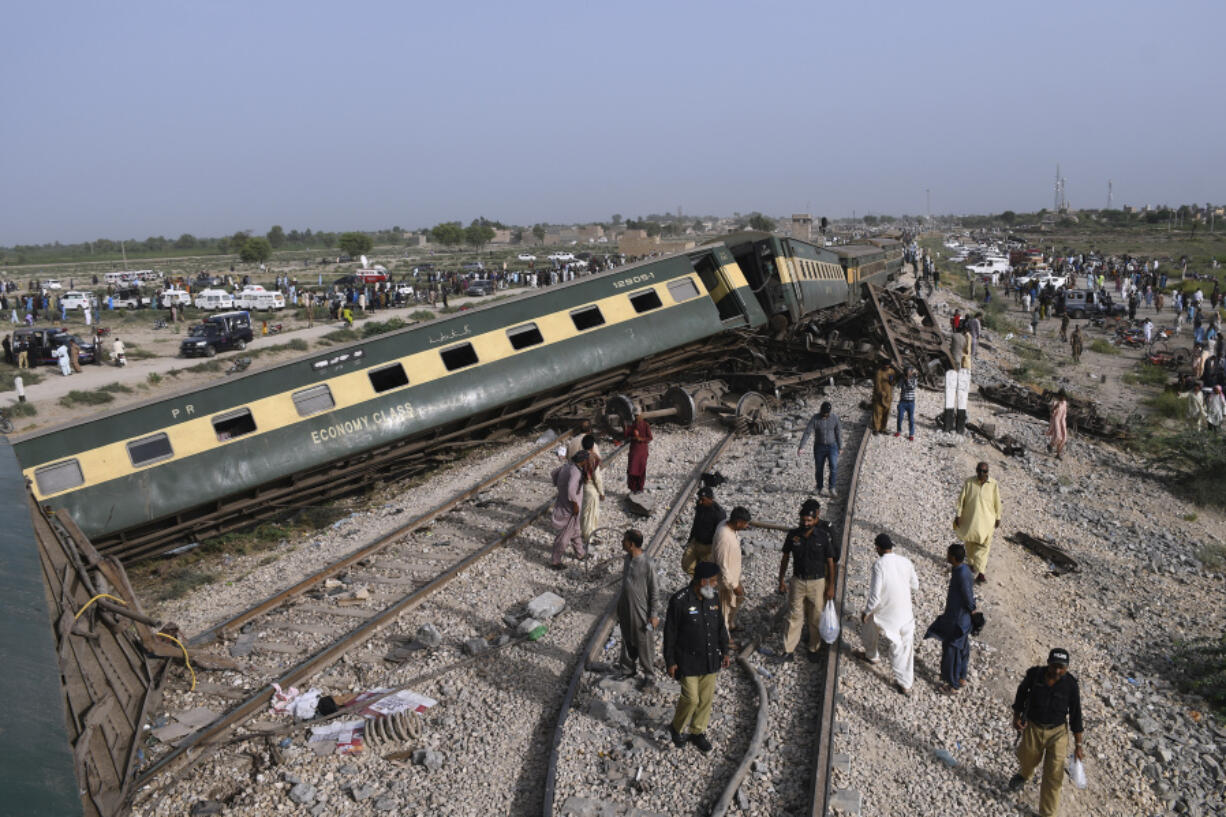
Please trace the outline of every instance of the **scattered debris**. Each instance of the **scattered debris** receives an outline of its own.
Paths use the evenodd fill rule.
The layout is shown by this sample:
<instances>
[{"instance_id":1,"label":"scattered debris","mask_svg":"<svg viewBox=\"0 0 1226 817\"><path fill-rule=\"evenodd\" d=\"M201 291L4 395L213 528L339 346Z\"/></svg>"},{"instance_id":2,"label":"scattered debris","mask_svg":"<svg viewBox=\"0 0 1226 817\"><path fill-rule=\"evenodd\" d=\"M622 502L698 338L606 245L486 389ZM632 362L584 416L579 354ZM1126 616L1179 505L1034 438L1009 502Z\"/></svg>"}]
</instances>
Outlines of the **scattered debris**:
<instances>
[{"instance_id":1,"label":"scattered debris","mask_svg":"<svg viewBox=\"0 0 1226 817\"><path fill-rule=\"evenodd\" d=\"M1035 553L1050 563L1053 574L1058 575L1069 572L1075 572L1079 570L1078 562L1049 540L1039 537L1035 537L1020 530L1005 538Z\"/></svg>"}]
</instances>

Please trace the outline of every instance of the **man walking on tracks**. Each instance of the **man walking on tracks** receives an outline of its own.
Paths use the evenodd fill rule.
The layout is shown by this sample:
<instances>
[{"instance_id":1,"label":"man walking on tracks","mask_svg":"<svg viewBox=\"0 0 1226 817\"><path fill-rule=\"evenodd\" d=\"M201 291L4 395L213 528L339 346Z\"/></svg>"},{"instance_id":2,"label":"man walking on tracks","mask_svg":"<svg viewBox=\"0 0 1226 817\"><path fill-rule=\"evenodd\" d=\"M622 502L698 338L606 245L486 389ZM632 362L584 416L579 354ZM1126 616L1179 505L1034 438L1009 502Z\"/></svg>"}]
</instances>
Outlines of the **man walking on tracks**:
<instances>
[{"instance_id":1,"label":"man walking on tracks","mask_svg":"<svg viewBox=\"0 0 1226 817\"><path fill-rule=\"evenodd\" d=\"M635 675L637 665L641 668L645 687L654 683L653 655L654 651L654 629L660 625L656 615L657 601L656 566L653 560L643 553L643 536L638 530L630 529L623 534L622 546L625 553L623 564L621 591L617 603L617 616L622 639L621 653L619 663L622 675L627 678Z\"/></svg>"},{"instance_id":2,"label":"man walking on tracks","mask_svg":"<svg viewBox=\"0 0 1226 817\"><path fill-rule=\"evenodd\" d=\"M836 491L837 469L839 451L841 447L841 426L838 417L832 413L832 404L828 401L822 403L818 414L812 416L805 429L797 449L797 457L801 456L806 443L812 434L814 441L813 455L815 462L816 490L819 496L823 494L823 480L826 461L830 465L829 492L833 497Z\"/></svg>"},{"instance_id":3,"label":"man walking on tracks","mask_svg":"<svg viewBox=\"0 0 1226 817\"><path fill-rule=\"evenodd\" d=\"M636 493L644 491L646 469L649 451L649 445L653 438L650 426L636 409L632 424L625 429L625 437L630 445L627 464L627 480L628 488L631 493Z\"/></svg>"},{"instance_id":4,"label":"man walking on tracks","mask_svg":"<svg viewBox=\"0 0 1226 817\"><path fill-rule=\"evenodd\" d=\"M1047 666L1035 666L1028 670L1018 688L1012 708L1014 728L1023 734L1016 753L1021 767L1008 783L1008 791L1016 791L1023 787L1041 763L1043 767L1039 814L1043 817L1054 817L1058 809L1068 749L1068 733L1071 728L1075 742L1074 754L1079 761L1084 759L1082 742L1083 727L1079 685L1077 679L1068 673L1069 653L1064 648L1050 650Z\"/></svg>"},{"instance_id":5,"label":"man walking on tracks","mask_svg":"<svg viewBox=\"0 0 1226 817\"><path fill-rule=\"evenodd\" d=\"M1083 344L1080 326L1074 328L1069 340L1071 348L1071 353L1074 364L1078 364L1083 350Z\"/></svg>"},{"instance_id":6,"label":"man walking on tracks","mask_svg":"<svg viewBox=\"0 0 1226 817\"><path fill-rule=\"evenodd\" d=\"M874 433L886 433L889 413L892 401L892 394L894 379L898 373L889 361L882 361L874 375L874 388L872 398L872 426Z\"/></svg>"},{"instance_id":7,"label":"man walking on tracks","mask_svg":"<svg viewBox=\"0 0 1226 817\"><path fill-rule=\"evenodd\" d=\"M703 486L698 492L697 504L688 542L682 557L682 568L692 579L697 563L711 560L711 550L716 529L727 517L726 513L715 500L713 488Z\"/></svg>"},{"instance_id":8,"label":"man walking on tracks","mask_svg":"<svg viewBox=\"0 0 1226 817\"><path fill-rule=\"evenodd\" d=\"M904 696L910 696L914 675L914 620L911 593L918 590L918 580L912 563L905 557L893 553L893 543L888 534L881 533L874 539L879 557L872 566L869 593L861 618L865 649L856 652L855 656L871 664L878 663L878 641L883 638L889 646L895 687Z\"/></svg>"},{"instance_id":9,"label":"man walking on tracks","mask_svg":"<svg viewBox=\"0 0 1226 817\"><path fill-rule=\"evenodd\" d=\"M558 530L552 550L550 568L557 570L563 569L562 557L567 546L571 546L577 558L587 558L580 530L580 504L582 485L582 472L572 460L566 460L552 472L551 479L557 490L557 495L551 517L552 524ZM558 449L559 457L565 457L565 447Z\"/></svg>"},{"instance_id":10,"label":"man walking on tracks","mask_svg":"<svg viewBox=\"0 0 1226 817\"><path fill-rule=\"evenodd\" d=\"M736 628L736 617L740 603L745 594L742 583L742 552L738 533L748 527L751 517L750 513L746 508L739 506L734 508L729 519L717 527L713 539L711 559L719 568L720 578L718 586L721 605L727 630L732 633Z\"/></svg>"},{"instance_id":11,"label":"man walking on tracks","mask_svg":"<svg viewBox=\"0 0 1226 817\"><path fill-rule=\"evenodd\" d=\"M953 544L948 547L946 560L952 567L945 608L943 612L926 631L925 638L938 638L942 643L942 655L940 665L940 676L944 684L938 690L945 694L955 694L966 685L969 656L969 634L973 630L972 614L977 606L973 590L974 576L965 564L966 550L962 544Z\"/></svg>"},{"instance_id":12,"label":"man walking on tracks","mask_svg":"<svg viewBox=\"0 0 1226 817\"><path fill-rule=\"evenodd\" d=\"M779 574L778 593L788 595L788 616L783 645L783 662L791 661L801 637L802 629L806 622L809 628L808 651L811 660L816 660L821 646L819 625L822 609L826 601L833 600L835 593L835 564L836 556L829 526L819 522L820 502L810 498L802 504L799 512L800 526L788 532L783 548ZM789 558L794 559L793 577L790 589L786 580Z\"/></svg>"},{"instance_id":13,"label":"man walking on tracks","mask_svg":"<svg viewBox=\"0 0 1226 817\"><path fill-rule=\"evenodd\" d=\"M680 747L691 741L702 753L710 752L712 747L705 734L709 721L717 673L730 664L730 647L728 634L717 596L719 569L713 562L702 562L695 568L695 576L689 585L673 594L667 604L663 641L663 656L669 675L677 679L681 686L681 693L670 728L670 733L675 746Z\"/></svg>"},{"instance_id":14,"label":"man walking on tracks","mask_svg":"<svg viewBox=\"0 0 1226 817\"><path fill-rule=\"evenodd\" d=\"M982 583L986 581L985 572L994 531L999 527L1002 513L1002 506L997 482L989 476L989 465L982 460L976 467L976 475L965 481L957 503L957 513L953 523L958 535L966 545L969 565L976 575L976 581Z\"/></svg>"}]
</instances>

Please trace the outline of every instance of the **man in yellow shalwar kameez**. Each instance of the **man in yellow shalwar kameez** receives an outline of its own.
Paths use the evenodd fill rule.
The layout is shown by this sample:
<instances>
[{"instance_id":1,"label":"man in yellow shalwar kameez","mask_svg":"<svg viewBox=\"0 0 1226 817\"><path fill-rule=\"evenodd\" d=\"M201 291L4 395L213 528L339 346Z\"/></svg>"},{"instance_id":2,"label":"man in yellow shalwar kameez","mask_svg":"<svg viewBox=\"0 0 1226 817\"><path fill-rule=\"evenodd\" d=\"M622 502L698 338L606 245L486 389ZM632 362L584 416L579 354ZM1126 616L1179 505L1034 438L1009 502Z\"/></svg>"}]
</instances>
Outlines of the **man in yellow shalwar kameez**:
<instances>
[{"instance_id":1,"label":"man in yellow shalwar kameez","mask_svg":"<svg viewBox=\"0 0 1226 817\"><path fill-rule=\"evenodd\" d=\"M957 534L967 546L967 563L976 574L976 581L981 583L986 581L985 571L994 530L1001 524L1002 508L998 483L989 476L989 465L985 462L978 462L975 475L965 481L957 505L957 514L953 523Z\"/></svg>"}]
</instances>

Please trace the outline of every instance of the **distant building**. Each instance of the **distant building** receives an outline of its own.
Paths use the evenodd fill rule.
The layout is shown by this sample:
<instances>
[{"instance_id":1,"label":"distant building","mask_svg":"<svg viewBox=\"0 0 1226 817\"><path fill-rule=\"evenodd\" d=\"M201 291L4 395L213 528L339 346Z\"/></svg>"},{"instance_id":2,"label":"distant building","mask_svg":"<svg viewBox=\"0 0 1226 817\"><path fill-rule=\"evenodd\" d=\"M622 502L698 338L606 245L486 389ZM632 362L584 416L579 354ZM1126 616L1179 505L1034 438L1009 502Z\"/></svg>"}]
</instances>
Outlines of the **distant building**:
<instances>
[{"instance_id":1,"label":"distant building","mask_svg":"<svg viewBox=\"0 0 1226 817\"><path fill-rule=\"evenodd\" d=\"M694 240L678 239L663 240L660 236L649 237L645 230L639 229L625 231L618 239L618 249L620 253L630 256L643 256L653 254L665 254L692 249L696 244Z\"/></svg>"},{"instance_id":2,"label":"distant building","mask_svg":"<svg viewBox=\"0 0 1226 817\"><path fill-rule=\"evenodd\" d=\"M790 221L790 233L791 237L807 241L812 240L812 230L813 220L811 215L807 214L792 214Z\"/></svg>"}]
</instances>

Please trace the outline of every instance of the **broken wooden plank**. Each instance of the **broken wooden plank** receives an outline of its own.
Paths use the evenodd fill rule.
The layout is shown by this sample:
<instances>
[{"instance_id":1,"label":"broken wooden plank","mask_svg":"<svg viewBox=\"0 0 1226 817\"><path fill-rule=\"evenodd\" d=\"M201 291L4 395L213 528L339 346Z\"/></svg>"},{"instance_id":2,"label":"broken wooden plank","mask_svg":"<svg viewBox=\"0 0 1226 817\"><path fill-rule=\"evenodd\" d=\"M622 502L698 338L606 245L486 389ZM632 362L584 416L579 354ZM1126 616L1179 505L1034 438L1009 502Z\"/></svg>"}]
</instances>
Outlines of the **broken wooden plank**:
<instances>
[{"instance_id":1,"label":"broken wooden plank","mask_svg":"<svg viewBox=\"0 0 1226 817\"><path fill-rule=\"evenodd\" d=\"M1049 540L1033 536L1021 531L1017 531L1006 539L1027 549L1049 562L1053 567L1052 572L1058 575L1063 573L1080 571L1078 562L1062 549Z\"/></svg>"}]
</instances>

